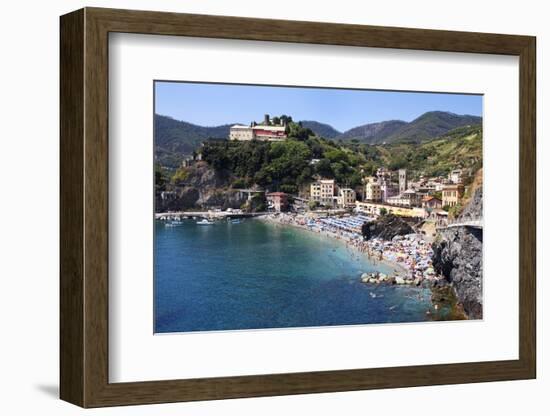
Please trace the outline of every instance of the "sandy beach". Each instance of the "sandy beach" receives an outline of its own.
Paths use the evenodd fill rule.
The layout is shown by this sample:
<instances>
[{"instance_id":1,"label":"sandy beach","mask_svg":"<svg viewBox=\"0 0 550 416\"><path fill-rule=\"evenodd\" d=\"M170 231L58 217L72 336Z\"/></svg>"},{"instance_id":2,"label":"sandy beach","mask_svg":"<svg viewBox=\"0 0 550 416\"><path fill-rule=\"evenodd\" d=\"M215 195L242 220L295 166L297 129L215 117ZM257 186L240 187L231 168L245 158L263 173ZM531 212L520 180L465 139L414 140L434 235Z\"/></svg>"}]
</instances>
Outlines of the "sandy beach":
<instances>
[{"instance_id":1,"label":"sandy beach","mask_svg":"<svg viewBox=\"0 0 550 416\"><path fill-rule=\"evenodd\" d=\"M395 273L390 277L399 283L419 285L423 280L434 281L439 280L439 276L434 272L431 261L432 251L428 243L416 237L399 237L391 241L376 239L364 241L360 233L347 231L323 224L319 219L313 220L301 214L293 214L281 213L263 216L258 218L274 224L295 227L324 236L328 238L340 240L349 248L357 251L365 255L375 264L379 262L393 269ZM369 276L373 279L364 278L363 281L377 281L375 276Z\"/></svg>"}]
</instances>

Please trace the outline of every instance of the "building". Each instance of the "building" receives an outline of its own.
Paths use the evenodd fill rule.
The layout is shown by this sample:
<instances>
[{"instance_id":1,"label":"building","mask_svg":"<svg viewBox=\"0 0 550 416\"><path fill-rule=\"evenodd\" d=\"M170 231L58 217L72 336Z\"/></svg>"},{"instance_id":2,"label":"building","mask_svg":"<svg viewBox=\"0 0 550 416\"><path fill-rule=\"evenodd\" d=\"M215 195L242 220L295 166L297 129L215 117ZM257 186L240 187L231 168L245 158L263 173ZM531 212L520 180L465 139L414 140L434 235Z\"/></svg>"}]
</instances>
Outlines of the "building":
<instances>
[{"instance_id":1,"label":"building","mask_svg":"<svg viewBox=\"0 0 550 416\"><path fill-rule=\"evenodd\" d=\"M398 216L420 218L426 218L428 214L424 208L414 207L410 207L394 206L380 203L364 202L356 201L356 211L370 215L374 215L376 216L380 215L380 214L383 209L386 213L391 214Z\"/></svg>"},{"instance_id":2,"label":"building","mask_svg":"<svg viewBox=\"0 0 550 416\"><path fill-rule=\"evenodd\" d=\"M433 196L428 195L423 197L422 202L422 207L426 209L432 210L437 209L441 209L443 205L442 200L434 196Z\"/></svg>"},{"instance_id":3,"label":"building","mask_svg":"<svg viewBox=\"0 0 550 416\"><path fill-rule=\"evenodd\" d=\"M399 185L399 194L403 194L408 188L407 183L407 173L406 169L399 169L398 173Z\"/></svg>"},{"instance_id":4,"label":"building","mask_svg":"<svg viewBox=\"0 0 550 416\"><path fill-rule=\"evenodd\" d=\"M252 126L239 125L235 125L230 127L229 141L230 140L245 141L249 141L254 139L254 132Z\"/></svg>"},{"instance_id":5,"label":"building","mask_svg":"<svg viewBox=\"0 0 550 416\"><path fill-rule=\"evenodd\" d=\"M285 126L274 126L254 125L250 126L240 125L235 125L230 128L229 140L244 141L256 140L267 141L281 141L285 140L287 136L285 130L286 130Z\"/></svg>"},{"instance_id":6,"label":"building","mask_svg":"<svg viewBox=\"0 0 550 416\"><path fill-rule=\"evenodd\" d=\"M464 193L464 185L460 184L449 184L443 185L442 192L442 203L444 207L446 206L450 207L458 205Z\"/></svg>"},{"instance_id":7,"label":"building","mask_svg":"<svg viewBox=\"0 0 550 416\"><path fill-rule=\"evenodd\" d=\"M434 222L437 228L438 227L446 227L448 224L448 213L445 211L441 209L435 209L430 212L428 219Z\"/></svg>"},{"instance_id":8,"label":"building","mask_svg":"<svg viewBox=\"0 0 550 416\"><path fill-rule=\"evenodd\" d=\"M356 199L356 193L353 189L349 188L340 188L338 192L338 198L337 202L339 207L345 208L346 207L355 206Z\"/></svg>"},{"instance_id":9,"label":"building","mask_svg":"<svg viewBox=\"0 0 550 416\"><path fill-rule=\"evenodd\" d=\"M377 168L376 175L380 181L385 180L391 180L391 176L392 176L390 171L383 167Z\"/></svg>"},{"instance_id":10,"label":"building","mask_svg":"<svg viewBox=\"0 0 550 416\"><path fill-rule=\"evenodd\" d=\"M182 167L189 167L195 164L196 161L194 157L192 156L187 156L189 157L185 157L182 162Z\"/></svg>"},{"instance_id":11,"label":"building","mask_svg":"<svg viewBox=\"0 0 550 416\"><path fill-rule=\"evenodd\" d=\"M383 180L380 187L381 189L381 199L384 203L385 202L390 198L399 194L399 191L398 186L395 185L390 182Z\"/></svg>"},{"instance_id":12,"label":"building","mask_svg":"<svg viewBox=\"0 0 550 416\"><path fill-rule=\"evenodd\" d=\"M177 193L173 191L162 191L160 194L161 200L164 201L168 201L177 199Z\"/></svg>"},{"instance_id":13,"label":"building","mask_svg":"<svg viewBox=\"0 0 550 416\"><path fill-rule=\"evenodd\" d=\"M407 207L417 207L421 205L421 195L417 193L413 190L410 189L405 191L399 195L391 197L386 199L386 202L391 205Z\"/></svg>"},{"instance_id":14,"label":"building","mask_svg":"<svg viewBox=\"0 0 550 416\"><path fill-rule=\"evenodd\" d=\"M256 140L267 141L280 141L285 140L287 136L285 123L281 120L276 126L266 113L264 121L262 124L256 124L256 122L252 122L249 126L243 125L235 125L230 127L229 140L244 141Z\"/></svg>"},{"instance_id":15,"label":"building","mask_svg":"<svg viewBox=\"0 0 550 416\"><path fill-rule=\"evenodd\" d=\"M382 193L381 186L378 182L372 181L370 181L366 183L365 188L365 200L368 201L377 202L382 201Z\"/></svg>"},{"instance_id":16,"label":"building","mask_svg":"<svg viewBox=\"0 0 550 416\"><path fill-rule=\"evenodd\" d=\"M462 170L460 169L456 169L454 170L453 170L449 173L448 178L449 181L454 184L462 183Z\"/></svg>"},{"instance_id":17,"label":"building","mask_svg":"<svg viewBox=\"0 0 550 416\"><path fill-rule=\"evenodd\" d=\"M334 201L335 185L334 179L321 179L314 182L310 185L310 200L326 206L333 206Z\"/></svg>"},{"instance_id":18,"label":"building","mask_svg":"<svg viewBox=\"0 0 550 416\"><path fill-rule=\"evenodd\" d=\"M283 192L274 192L266 194L266 199L268 204L268 208L273 210L277 212L282 212L287 210L289 205L288 200L288 195Z\"/></svg>"}]
</instances>

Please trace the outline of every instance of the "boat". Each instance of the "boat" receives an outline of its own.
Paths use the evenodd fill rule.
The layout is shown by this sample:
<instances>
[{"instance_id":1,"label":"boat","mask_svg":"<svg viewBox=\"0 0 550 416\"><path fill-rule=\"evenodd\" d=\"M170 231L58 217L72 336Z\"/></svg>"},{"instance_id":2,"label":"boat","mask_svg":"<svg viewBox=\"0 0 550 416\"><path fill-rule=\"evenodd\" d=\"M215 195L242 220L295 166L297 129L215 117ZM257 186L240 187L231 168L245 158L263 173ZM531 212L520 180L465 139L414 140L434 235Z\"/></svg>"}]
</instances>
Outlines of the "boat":
<instances>
[{"instance_id":1,"label":"boat","mask_svg":"<svg viewBox=\"0 0 550 416\"><path fill-rule=\"evenodd\" d=\"M238 224L242 222L241 219L231 219L231 223L234 224Z\"/></svg>"},{"instance_id":2,"label":"boat","mask_svg":"<svg viewBox=\"0 0 550 416\"><path fill-rule=\"evenodd\" d=\"M215 223L206 219L202 219L202 220L196 222L197 225L211 225Z\"/></svg>"},{"instance_id":3,"label":"boat","mask_svg":"<svg viewBox=\"0 0 550 416\"><path fill-rule=\"evenodd\" d=\"M164 225L167 227L174 227L178 226L183 225L183 222L180 220L173 220L166 222Z\"/></svg>"}]
</instances>

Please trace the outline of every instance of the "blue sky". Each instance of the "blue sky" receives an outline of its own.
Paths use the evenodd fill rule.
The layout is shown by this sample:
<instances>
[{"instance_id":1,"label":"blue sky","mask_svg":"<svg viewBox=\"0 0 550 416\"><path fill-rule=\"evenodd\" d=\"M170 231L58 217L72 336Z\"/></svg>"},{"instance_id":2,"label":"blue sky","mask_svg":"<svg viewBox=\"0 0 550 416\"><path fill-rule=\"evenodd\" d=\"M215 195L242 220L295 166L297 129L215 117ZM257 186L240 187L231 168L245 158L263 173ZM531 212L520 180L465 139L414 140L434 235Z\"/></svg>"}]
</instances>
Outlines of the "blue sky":
<instances>
[{"instance_id":1,"label":"blue sky","mask_svg":"<svg viewBox=\"0 0 550 416\"><path fill-rule=\"evenodd\" d=\"M482 95L476 95L358 90L259 86L220 84L210 84L156 81L155 86L155 113L204 126L213 126L237 122L247 124L254 120L261 121L264 114L276 115L287 114L295 120L313 120L330 124L335 128L342 131L367 123L396 119L410 121L428 111L447 111L459 114L482 115Z\"/></svg>"}]
</instances>

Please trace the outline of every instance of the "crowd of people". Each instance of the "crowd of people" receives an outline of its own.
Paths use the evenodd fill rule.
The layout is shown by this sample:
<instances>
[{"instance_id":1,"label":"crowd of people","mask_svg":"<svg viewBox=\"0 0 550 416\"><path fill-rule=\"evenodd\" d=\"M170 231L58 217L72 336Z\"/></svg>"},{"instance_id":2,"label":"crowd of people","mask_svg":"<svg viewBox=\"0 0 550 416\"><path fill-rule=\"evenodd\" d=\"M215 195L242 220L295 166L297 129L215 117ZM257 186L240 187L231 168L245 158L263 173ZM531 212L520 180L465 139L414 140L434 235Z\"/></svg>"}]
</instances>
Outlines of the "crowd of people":
<instances>
[{"instance_id":1,"label":"crowd of people","mask_svg":"<svg viewBox=\"0 0 550 416\"><path fill-rule=\"evenodd\" d=\"M360 223L356 219L366 220L363 216L352 216L343 221L327 221L323 218L310 218L302 214L280 213L267 216L267 220L278 223L297 227L343 241L350 248L365 254L373 262L384 262L396 269L395 279L406 284L418 284L425 280L434 281L440 279L435 271L432 262L433 251L430 243L422 239L421 235L413 234L402 236L395 236L390 242L376 238L364 241L359 225L357 228L344 227L341 223L348 224Z\"/></svg>"}]
</instances>

